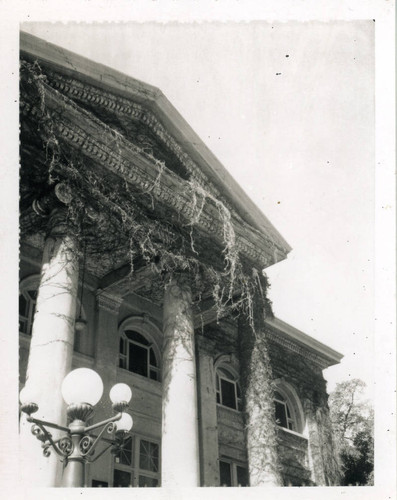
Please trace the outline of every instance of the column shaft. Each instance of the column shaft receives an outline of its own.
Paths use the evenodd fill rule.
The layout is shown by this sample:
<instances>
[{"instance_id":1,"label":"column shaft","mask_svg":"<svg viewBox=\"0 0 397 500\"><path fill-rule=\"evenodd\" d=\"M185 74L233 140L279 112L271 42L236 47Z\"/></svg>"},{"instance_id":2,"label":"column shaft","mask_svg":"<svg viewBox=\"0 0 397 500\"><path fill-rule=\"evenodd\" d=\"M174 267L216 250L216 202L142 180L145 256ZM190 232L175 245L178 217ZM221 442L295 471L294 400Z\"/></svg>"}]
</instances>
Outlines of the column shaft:
<instances>
[{"instance_id":1,"label":"column shaft","mask_svg":"<svg viewBox=\"0 0 397 500\"><path fill-rule=\"evenodd\" d=\"M249 466L250 486L282 486L282 480L278 466L277 443L275 424L273 395L271 387L272 374L263 325L261 320L262 316L260 313L256 323L256 332L253 332L250 326L246 323L240 330L240 356L242 381L245 403L247 450Z\"/></svg>"},{"instance_id":2,"label":"column shaft","mask_svg":"<svg viewBox=\"0 0 397 500\"><path fill-rule=\"evenodd\" d=\"M71 370L74 336L74 329L78 280L78 267L77 244L75 238L68 235L66 228L62 221L62 215L58 209L52 213L52 229L45 242L43 256L41 278L38 292L27 371L26 383L37 395L37 402L39 406L37 417L64 425L66 421L65 407L60 389L64 377ZM57 486L61 469L54 451L48 459L43 458L40 443L30 434L30 425L22 419L21 426L21 453L25 460L24 477L29 485L48 486ZM57 432L53 432L54 438Z\"/></svg>"},{"instance_id":3,"label":"column shaft","mask_svg":"<svg viewBox=\"0 0 397 500\"><path fill-rule=\"evenodd\" d=\"M332 429L332 425L327 404L324 400L321 404L316 406L310 399L305 399L304 405L306 420L309 437L309 461L312 474L312 479L317 486L336 486L340 484L340 466Z\"/></svg>"},{"instance_id":4,"label":"column shaft","mask_svg":"<svg viewBox=\"0 0 397 500\"><path fill-rule=\"evenodd\" d=\"M163 349L163 395L162 418L162 485L168 487L189 487L199 486L199 464L196 377L193 319L191 305L191 294L189 285L181 280L172 279L165 289L163 317L164 340Z\"/></svg>"}]
</instances>

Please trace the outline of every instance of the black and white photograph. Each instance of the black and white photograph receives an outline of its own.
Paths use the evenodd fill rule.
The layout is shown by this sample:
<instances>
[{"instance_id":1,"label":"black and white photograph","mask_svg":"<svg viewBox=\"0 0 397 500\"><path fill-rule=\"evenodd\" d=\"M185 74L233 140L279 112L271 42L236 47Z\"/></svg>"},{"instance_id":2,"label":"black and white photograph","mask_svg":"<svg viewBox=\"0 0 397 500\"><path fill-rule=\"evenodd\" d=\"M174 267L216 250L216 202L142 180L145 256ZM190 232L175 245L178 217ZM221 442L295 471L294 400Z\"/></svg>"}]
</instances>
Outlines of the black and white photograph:
<instances>
[{"instance_id":1,"label":"black and white photograph","mask_svg":"<svg viewBox=\"0 0 397 500\"><path fill-rule=\"evenodd\" d=\"M235 6L227 13L226 2L206 2L206 12L191 2L176 2L138 2L117 12L108 2L82 2L81 13L45 8L45 2L36 2L35 9L16 10L9 31L13 112L3 125L10 137L2 177L13 180L4 197L4 234L12 242L1 251L11 286L2 292L9 303L5 371L11 374L6 400L16 407L6 415L12 430L1 440L12 448L8 478L18 482L18 494L36 498L40 490L97 496L92 488L150 488L150 494L162 498L211 496L287 498L291 493L303 497L395 498L395 172L393 136L394 82L392 63L394 2L331 9L329 17L306 1L298 8L261 9L258 2L229 2Z\"/></svg>"}]
</instances>

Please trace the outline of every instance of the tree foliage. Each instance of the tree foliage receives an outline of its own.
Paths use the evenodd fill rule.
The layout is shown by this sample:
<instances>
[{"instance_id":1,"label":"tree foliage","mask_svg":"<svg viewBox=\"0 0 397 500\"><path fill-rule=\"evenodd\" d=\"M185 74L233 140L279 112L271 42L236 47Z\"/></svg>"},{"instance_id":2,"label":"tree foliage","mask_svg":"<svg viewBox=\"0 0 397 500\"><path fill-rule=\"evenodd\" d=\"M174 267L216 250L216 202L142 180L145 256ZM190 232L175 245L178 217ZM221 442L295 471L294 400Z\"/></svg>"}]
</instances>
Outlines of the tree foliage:
<instances>
[{"instance_id":1,"label":"tree foliage","mask_svg":"<svg viewBox=\"0 0 397 500\"><path fill-rule=\"evenodd\" d=\"M353 379L337 384L336 389L330 394L329 403L333 428L338 444L342 473L342 485L373 485L374 451L374 441L373 434L374 418L373 409L369 402L363 399L362 395L366 385L361 379Z\"/></svg>"}]
</instances>

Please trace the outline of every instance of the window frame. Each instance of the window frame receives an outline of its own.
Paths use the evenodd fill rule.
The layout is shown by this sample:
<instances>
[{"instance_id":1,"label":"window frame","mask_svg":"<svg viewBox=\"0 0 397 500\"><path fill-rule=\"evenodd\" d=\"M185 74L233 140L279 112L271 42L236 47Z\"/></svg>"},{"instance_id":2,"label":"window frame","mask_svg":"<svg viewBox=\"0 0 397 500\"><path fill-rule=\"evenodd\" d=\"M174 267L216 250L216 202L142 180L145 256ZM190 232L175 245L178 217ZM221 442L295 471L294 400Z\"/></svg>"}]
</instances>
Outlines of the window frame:
<instances>
[{"instance_id":1,"label":"window frame","mask_svg":"<svg viewBox=\"0 0 397 500\"><path fill-rule=\"evenodd\" d=\"M26 302L26 306L25 311L28 310L26 316L21 314L19 309L19 322L23 321L26 325L26 331L22 331L19 327L19 333L31 338L35 312L36 311L37 297L37 286L30 285L32 286L21 287L19 291L19 297L23 296ZM30 294L31 292L35 292L36 296L35 298L32 298Z\"/></svg>"},{"instance_id":2,"label":"window frame","mask_svg":"<svg viewBox=\"0 0 397 500\"><path fill-rule=\"evenodd\" d=\"M215 370L215 382L216 404L224 408L227 408L231 410L241 412L243 408L241 389L239 382L239 378L234 368L228 364L221 363L216 365ZM222 380L234 386L234 399L235 405L236 406L232 407L223 403L224 398L222 392ZM229 375L227 375L221 371L225 372Z\"/></svg>"},{"instance_id":3,"label":"window frame","mask_svg":"<svg viewBox=\"0 0 397 500\"><path fill-rule=\"evenodd\" d=\"M124 329L121 333L120 339L119 358L119 367L133 373L155 381L159 381L160 375L159 361L155 351L153 342L140 332L130 329ZM130 350L129 345L131 344L136 345L138 348L146 350L146 375L137 372L130 368L130 363L132 363L130 359ZM146 345L136 340L128 338L126 332L134 332L141 336L148 342ZM151 362L151 354L152 352L156 362L155 366ZM156 378L152 378L151 373L153 372ZM125 366L122 366L122 361L124 362ZM120 347L123 346L123 349Z\"/></svg>"},{"instance_id":4,"label":"window frame","mask_svg":"<svg viewBox=\"0 0 397 500\"><path fill-rule=\"evenodd\" d=\"M306 437L307 431L305 424L305 414L299 397L294 387L282 378L273 381L273 394L274 414L275 422L278 428L284 430L282 431L293 433L302 437ZM284 405L287 424L292 423L292 429L284 426L276 422L276 403ZM278 393L284 401L276 398L276 393Z\"/></svg>"},{"instance_id":5,"label":"window frame","mask_svg":"<svg viewBox=\"0 0 397 500\"><path fill-rule=\"evenodd\" d=\"M118 328L119 340L118 356L117 360L118 368L126 373L141 377L146 380L157 383L161 382L161 363L162 361L161 352L158 346L162 344L162 333L153 321L145 314L130 316L122 321ZM128 344L131 343L143 348L147 349L147 375L143 375L129 369L128 366L129 351ZM147 341L147 345L142 344L128 338L124 332L131 331L135 332L141 336ZM151 349L158 366L151 364L150 354ZM150 377L152 371L156 373L156 379ZM124 359L125 366L122 365L122 359ZM122 352L122 343L124 347Z\"/></svg>"},{"instance_id":6,"label":"window frame","mask_svg":"<svg viewBox=\"0 0 397 500\"><path fill-rule=\"evenodd\" d=\"M295 419L292 415L293 415L289 406L289 403L283 396L279 391L275 391L274 398L274 403L281 405L284 409L284 415L287 426L286 428L282 423L278 423L276 418L276 423L278 426L288 430L296 432L297 425ZM275 415L278 413L275 407ZM277 393L279 397L278 399Z\"/></svg>"},{"instance_id":7,"label":"window frame","mask_svg":"<svg viewBox=\"0 0 397 500\"><path fill-rule=\"evenodd\" d=\"M219 487L249 487L249 475L248 464L226 457L220 457L218 463L219 461ZM221 485L221 475L220 473L221 463L228 464L230 468L231 485ZM238 485L238 475L237 468L239 467L247 471L247 485Z\"/></svg>"},{"instance_id":8,"label":"window frame","mask_svg":"<svg viewBox=\"0 0 397 500\"><path fill-rule=\"evenodd\" d=\"M116 461L118 457L115 456L112 462L112 487L114 487L114 481L115 469L130 474L130 482L129 487L139 487L139 479L141 476L157 480L158 484L154 487L161 487L161 447L160 440L143 435L133 434L131 437L131 465L127 465ZM144 441L158 446L158 471L151 471L140 467L140 456L141 442Z\"/></svg>"}]
</instances>

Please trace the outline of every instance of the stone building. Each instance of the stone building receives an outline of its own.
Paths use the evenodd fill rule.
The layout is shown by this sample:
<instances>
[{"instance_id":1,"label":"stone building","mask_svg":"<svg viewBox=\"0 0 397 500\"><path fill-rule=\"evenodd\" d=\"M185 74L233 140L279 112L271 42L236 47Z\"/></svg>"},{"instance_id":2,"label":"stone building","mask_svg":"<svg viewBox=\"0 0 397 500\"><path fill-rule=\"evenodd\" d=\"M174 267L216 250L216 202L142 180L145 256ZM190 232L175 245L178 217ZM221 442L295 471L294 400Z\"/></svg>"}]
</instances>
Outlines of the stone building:
<instances>
[{"instance_id":1,"label":"stone building","mask_svg":"<svg viewBox=\"0 0 397 500\"><path fill-rule=\"evenodd\" d=\"M65 407L60 392L61 380L74 367L92 367L103 377L105 394L96 409L95 420L108 417L112 411L105 392L118 380L131 386L133 394L130 410L134 423L131 437L120 456L105 454L88 468L86 486L187 486L334 485L339 480L328 413L326 386L321 370L339 362L342 355L273 316L266 295L267 280L262 270L288 257L289 245L246 195L159 90L27 34L21 34L20 307L20 384L36 389L41 418L65 425ZM63 468L56 456L44 457L22 416L21 431L22 480L39 485L59 485Z\"/></svg>"}]
</instances>

